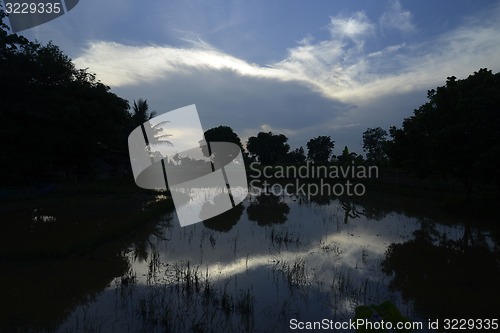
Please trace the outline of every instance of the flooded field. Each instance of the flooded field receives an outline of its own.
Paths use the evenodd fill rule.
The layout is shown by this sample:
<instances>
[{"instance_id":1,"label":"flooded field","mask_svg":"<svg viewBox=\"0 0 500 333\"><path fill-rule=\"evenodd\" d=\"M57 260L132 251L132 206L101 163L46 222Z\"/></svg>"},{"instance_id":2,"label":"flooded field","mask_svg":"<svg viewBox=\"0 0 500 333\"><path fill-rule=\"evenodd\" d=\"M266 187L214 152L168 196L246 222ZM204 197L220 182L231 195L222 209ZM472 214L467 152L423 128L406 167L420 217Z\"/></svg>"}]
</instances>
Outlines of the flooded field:
<instances>
[{"instance_id":1,"label":"flooded field","mask_svg":"<svg viewBox=\"0 0 500 333\"><path fill-rule=\"evenodd\" d=\"M499 235L484 228L473 227L473 221L437 213L428 205L379 193L370 193L365 197L354 200L324 197L305 198L261 193L248 198L233 210L205 222L181 228L174 212L166 214L155 223L146 226L129 238L116 242L94 253L56 261L37 261L30 264L9 264L4 283L10 284L2 305L5 331L64 332L284 332L292 329L292 323L320 321L326 318L335 322L346 322L354 318L356 307L390 301L408 321L424 323L424 332L429 319L456 318L495 318L500 308Z\"/></svg>"}]
</instances>

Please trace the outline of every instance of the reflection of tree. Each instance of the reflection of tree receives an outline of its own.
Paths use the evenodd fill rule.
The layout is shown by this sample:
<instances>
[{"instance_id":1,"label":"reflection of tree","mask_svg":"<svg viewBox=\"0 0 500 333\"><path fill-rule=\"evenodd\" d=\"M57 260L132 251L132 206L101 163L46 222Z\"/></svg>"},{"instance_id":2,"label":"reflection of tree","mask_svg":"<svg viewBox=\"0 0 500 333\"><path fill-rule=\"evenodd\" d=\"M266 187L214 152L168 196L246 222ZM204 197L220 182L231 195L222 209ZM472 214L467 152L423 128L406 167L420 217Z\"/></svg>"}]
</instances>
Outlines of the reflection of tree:
<instances>
[{"instance_id":1,"label":"reflection of tree","mask_svg":"<svg viewBox=\"0 0 500 333\"><path fill-rule=\"evenodd\" d=\"M465 226L464 235L460 240L447 240L445 235L433 236L432 233L439 234L432 228L423 228L414 233L414 239L402 244L390 244L382 268L386 274L394 274L390 286L401 291L405 299L414 300L417 311L422 315L432 318L485 318L496 315L500 306L500 288L497 283L500 281L499 254L491 251L483 237L479 232L473 237L470 226Z\"/></svg>"},{"instance_id":2,"label":"reflection of tree","mask_svg":"<svg viewBox=\"0 0 500 333\"><path fill-rule=\"evenodd\" d=\"M366 203L364 204L363 205L363 214L368 218L372 220L380 221L381 220L388 214L392 211L394 211L395 210L389 208L385 209L384 208L373 204ZM405 211L403 209L402 214L405 214Z\"/></svg>"},{"instance_id":3,"label":"reflection of tree","mask_svg":"<svg viewBox=\"0 0 500 333\"><path fill-rule=\"evenodd\" d=\"M2 298L3 303L0 318L0 331L11 332L52 331L69 316L75 307L93 297L107 287L113 278L125 274L129 266L127 259L123 254L123 248L116 248L112 247L86 255L78 255L62 260L33 261L28 264L24 263L8 264L2 266L8 274L2 274L0 281L3 286L9 286L3 289Z\"/></svg>"},{"instance_id":4,"label":"reflection of tree","mask_svg":"<svg viewBox=\"0 0 500 333\"><path fill-rule=\"evenodd\" d=\"M171 219L169 216L167 219L163 218L157 223L149 223L142 226L142 228L136 230L135 235L130 245L134 258L134 260L138 260L140 262L147 261L149 257L149 252L154 250L156 247L155 243L152 240L152 238L167 240L163 235L165 229L171 227Z\"/></svg>"},{"instance_id":5,"label":"reflection of tree","mask_svg":"<svg viewBox=\"0 0 500 333\"><path fill-rule=\"evenodd\" d=\"M432 207L428 202L420 199L416 200L414 198L382 192L367 191L365 195L361 197L350 197L350 201L354 202L362 208L362 212L368 219L380 221L390 213L395 213L402 214L409 217L414 217L420 219L429 217L429 214ZM422 204L426 205L426 210L422 210ZM437 206L434 203L433 206Z\"/></svg>"},{"instance_id":6,"label":"reflection of tree","mask_svg":"<svg viewBox=\"0 0 500 333\"><path fill-rule=\"evenodd\" d=\"M346 201L340 198L339 197L339 201L340 201L342 205L341 206L344 211L345 211L344 218L343 222L347 225L349 218L354 219L354 218L358 218L362 215L364 215L364 213L360 212L357 207L355 203L351 201Z\"/></svg>"},{"instance_id":7,"label":"reflection of tree","mask_svg":"<svg viewBox=\"0 0 500 333\"><path fill-rule=\"evenodd\" d=\"M323 195L317 194L319 195L312 195L308 196L310 202L314 203L321 206L329 205L335 198L329 195Z\"/></svg>"},{"instance_id":8,"label":"reflection of tree","mask_svg":"<svg viewBox=\"0 0 500 333\"><path fill-rule=\"evenodd\" d=\"M89 212L83 210L87 203L79 203L80 211L73 210L73 205L69 208L54 208L58 218L58 226L46 233L42 230L37 233L30 233L23 237L31 249L18 258L2 258L2 274L0 274L0 285L8 287L2 289L2 305L0 313L0 332L24 332L55 331L59 325L67 319L77 306L88 302L108 287L115 277L126 276L131 264L126 254L131 247L136 255L144 259L148 257L149 238L153 233L158 237L163 229L170 223L171 217L167 215L160 223L156 222L157 211L171 211L171 203L167 202L156 203L154 207L134 217L153 221L136 226L133 232L127 232L125 237L117 238L116 230L122 229L127 216L141 210L145 204L141 197L126 201L127 209L122 200L110 200L105 202L109 207L105 210L100 206L104 203L100 199L98 205L89 207ZM66 249L55 246L53 256L50 248L44 251L45 243L52 244L57 243L65 247L67 243L74 244L74 248ZM97 222L91 223L95 221L109 221L109 224ZM101 239L97 239L96 235L100 235Z\"/></svg>"},{"instance_id":9,"label":"reflection of tree","mask_svg":"<svg viewBox=\"0 0 500 333\"><path fill-rule=\"evenodd\" d=\"M250 203L247 209L247 214L249 219L257 222L261 226L273 224L281 224L287 221L287 214L289 213L290 209L288 205L282 201L280 197L270 193L268 194L261 194L254 198Z\"/></svg>"},{"instance_id":10,"label":"reflection of tree","mask_svg":"<svg viewBox=\"0 0 500 333\"><path fill-rule=\"evenodd\" d=\"M243 204L239 204L231 209L219 215L213 217L209 219L203 221L203 225L208 228L216 231L223 232L228 232L239 221L244 210ZM227 200L224 196L220 195L214 198L214 205L209 202L205 202L202 207L201 214L199 215L203 216L209 212L211 208L217 206L219 200Z\"/></svg>"}]
</instances>

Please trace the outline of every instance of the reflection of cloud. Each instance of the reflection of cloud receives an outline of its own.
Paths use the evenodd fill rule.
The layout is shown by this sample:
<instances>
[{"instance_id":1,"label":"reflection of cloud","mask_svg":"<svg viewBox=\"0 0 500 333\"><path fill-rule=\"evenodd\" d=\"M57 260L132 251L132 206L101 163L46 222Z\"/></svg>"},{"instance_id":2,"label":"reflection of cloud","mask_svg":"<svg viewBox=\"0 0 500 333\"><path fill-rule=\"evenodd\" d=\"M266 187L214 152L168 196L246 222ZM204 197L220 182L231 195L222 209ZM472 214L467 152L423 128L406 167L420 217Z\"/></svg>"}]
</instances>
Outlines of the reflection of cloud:
<instances>
[{"instance_id":1,"label":"reflection of cloud","mask_svg":"<svg viewBox=\"0 0 500 333\"><path fill-rule=\"evenodd\" d=\"M284 283L291 282L307 286L308 292L315 291L329 295L334 309L353 309L355 305L346 303L368 299L372 301L398 297L390 293L388 286L390 279L380 269L380 263L385 258L387 247L392 243L403 243L413 238L413 232L422 228L422 219L393 212L376 221L370 217L362 216L351 221L347 225L342 222L343 211L338 200L327 206L305 205L290 200L286 201L292 206L289 221L283 226L275 229L277 233L286 232L299 242L283 243L273 242L270 229L258 227L248 222L243 214L238 223L227 233L214 233L207 229L193 229L188 232L184 229L174 227L168 230L168 246L161 247L161 260L167 270L180 262L189 262L196 271L209 278L213 285L223 285L228 281L234 282L238 289L252 288L262 307L273 303L266 300L269 294L259 286L270 285L273 289L280 281ZM437 224L436 231L447 235L447 240L460 239L464 229ZM148 263L133 263L140 285L146 285ZM279 303L283 301L282 296L274 295ZM285 298L289 291L285 286Z\"/></svg>"},{"instance_id":2,"label":"reflection of cloud","mask_svg":"<svg viewBox=\"0 0 500 333\"><path fill-rule=\"evenodd\" d=\"M357 225L348 232L334 232L321 236L319 227L314 243L294 251L289 250L283 247L278 253L260 253L267 252L267 247L263 247L261 242L253 242L251 248L246 248L251 244L245 243L245 248L254 254L247 257L234 258L230 256L223 259L224 255L213 255L212 260L207 256L204 261L203 270L207 270L211 278L226 278L264 267L273 267L280 263L293 263L299 258L304 258L307 269L314 268L314 276L309 275L310 283L316 283L318 280L324 282L324 287L329 288L332 276L332 267L357 270L361 276L368 274L367 270L377 269L378 262L383 259L388 245L394 242L398 243L402 240L400 232L409 234L419 227L412 219L397 221L401 227L394 228L394 222L389 218L372 225L369 229L360 219ZM170 253L164 258L169 262L173 263L179 261L178 255L182 257L190 251L183 251L182 244L176 243L176 255ZM323 251L321 244L338 247L340 251L336 257L333 252ZM361 261L363 248L367 251L369 266L364 266ZM227 252L227 248L222 246L221 251Z\"/></svg>"}]
</instances>

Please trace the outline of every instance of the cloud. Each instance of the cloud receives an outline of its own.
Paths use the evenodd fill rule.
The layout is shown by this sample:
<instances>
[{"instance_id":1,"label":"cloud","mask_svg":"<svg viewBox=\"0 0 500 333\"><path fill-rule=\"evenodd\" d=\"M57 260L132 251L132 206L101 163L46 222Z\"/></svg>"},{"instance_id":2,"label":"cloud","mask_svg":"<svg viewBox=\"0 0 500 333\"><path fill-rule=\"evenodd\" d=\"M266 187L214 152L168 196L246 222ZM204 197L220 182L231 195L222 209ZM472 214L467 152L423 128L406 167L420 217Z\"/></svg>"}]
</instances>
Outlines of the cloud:
<instances>
[{"instance_id":1,"label":"cloud","mask_svg":"<svg viewBox=\"0 0 500 333\"><path fill-rule=\"evenodd\" d=\"M363 12L356 12L353 16L349 17L344 17L340 16L334 17L330 19L329 29L333 40L347 38L351 40L355 43L357 47L362 47L364 43L364 38L369 35L373 34L374 26Z\"/></svg>"},{"instance_id":2,"label":"cloud","mask_svg":"<svg viewBox=\"0 0 500 333\"><path fill-rule=\"evenodd\" d=\"M329 26L331 33L330 39L313 42L311 38L305 38L296 46L289 49L288 54L283 60L265 65L254 64L225 53L200 40L191 41L190 47L175 47L167 45L126 45L113 42L98 41L90 42L86 51L74 60L78 67L89 67L98 74L101 80L114 87L138 84L161 79L172 73L181 73L228 71L240 76L266 79L276 82L296 82L326 97L348 103L354 103L396 93L402 93L435 85L451 75L459 76L469 74L481 67L500 68L500 58L493 55L500 54L500 24L493 12L487 19L464 21L465 25L426 42L391 45L369 53L364 52L359 48L367 39L373 37L374 26L363 13L357 12L351 17L332 17ZM402 11L398 2L393 2L393 8L403 17L409 17L409 13ZM493 11L500 15L499 5ZM354 45L347 43L345 39L353 41Z\"/></svg>"},{"instance_id":3,"label":"cloud","mask_svg":"<svg viewBox=\"0 0 500 333\"><path fill-rule=\"evenodd\" d=\"M494 70L500 70L500 58L496 56L500 51L500 21L496 20L500 13L500 4L485 13L480 14L480 18L463 19L462 25L455 29L429 39L424 42L408 42L386 46L370 53L364 52L357 47L371 37L370 28L361 28L372 26L366 18L360 19L360 14L355 14L351 20L345 19L340 20L337 29L349 31L358 41L356 46L350 46L343 42L344 35L338 34L336 39L332 39L298 46L289 50L289 56L273 66L297 74L305 82L309 82L312 87L317 87L324 95L357 105L370 103L375 99L385 98L391 95L426 90L444 82L447 76L465 77L481 67L487 67ZM402 11L399 5L396 1L394 7L400 14L397 21L409 22L401 18L410 18L409 13ZM359 28L347 28L349 22L365 22L357 24ZM398 26L408 30L411 26L403 24Z\"/></svg>"},{"instance_id":4,"label":"cloud","mask_svg":"<svg viewBox=\"0 0 500 333\"><path fill-rule=\"evenodd\" d=\"M390 10L375 24L362 12L330 18L327 28L330 34L325 40L315 40L310 34L288 50L284 59L266 64L256 64L226 53L199 39L190 40L182 47L153 44L134 45L98 40L89 42L87 47L74 61L77 67L87 68L98 74L98 78L126 96L143 97L161 107L160 113L197 102L201 113L206 112L205 125L212 126L224 123L231 126L245 138L262 130L280 132L290 137L291 145L304 145L309 138L319 135L332 135L339 146L359 144L361 132L368 127L390 124L396 125L416 107L425 102L425 90L444 84L446 77L453 75L462 78L484 66L496 71L500 70L500 20L500 4L462 21L459 27L421 42L408 40L403 43L383 45L376 34L377 25L409 33L414 29L411 14L394 1Z\"/></svg>"},{"instance_id":5,"label":"cloud","mask_svg":"<svg viewBox=\"0 0 500 333\"><path fill-rule=\"evenodd\" d=\"M201 70L194 68L184 68L184 70L170 73L157 80L145 81L138 85L130 85L113 88L114 92L121 96L129 96L134 99L141 97L147 97L151 109L160 114L190 104L196 104L204 130L220 125L226 125L232 127L240 136L243 141L261 131L269 131L286 134L292 147L302 145L311 138L311 132L318 132L325 135L331 133L330 126L335 123L339 115L348 111L350 106L327 97L322 96L297 81L279 81L261 77L244 76L233 70Z\"/></svg>"},{"instance_id":6,"label":"cloud","mask_svg":"<svg viewBox=\"0 0 500 333\"><path fill-rule=\"evenodd\" d=\"M399 0L393 0L391 4L390 10L384 13L379 20L382 31L391 30L391 29L400 31L406 34L414 32L417 30L415 26L412 21L412 14L408 11L403 10Z\"/></svg>"}]
</instances>

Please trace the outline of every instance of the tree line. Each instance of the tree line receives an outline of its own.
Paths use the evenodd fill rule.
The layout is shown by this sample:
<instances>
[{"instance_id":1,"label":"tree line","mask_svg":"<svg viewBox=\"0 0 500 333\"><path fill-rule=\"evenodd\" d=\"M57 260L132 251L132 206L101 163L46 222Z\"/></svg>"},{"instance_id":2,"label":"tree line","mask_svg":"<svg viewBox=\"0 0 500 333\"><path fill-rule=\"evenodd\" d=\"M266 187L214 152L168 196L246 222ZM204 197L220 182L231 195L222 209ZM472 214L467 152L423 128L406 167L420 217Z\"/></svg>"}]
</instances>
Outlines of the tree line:
<instances>
[{"instance_id":1,"label":"tree line","mask_svg":"<svg viewBox=\"0 0 500 333\"><path fill-rule=\"evenodd\" d=\"M363 146L370 161L404 169L418 177L453 179L462 181L467 198L471 195L474 186L485 184L498 190L500 186L500 117L500 73L495 73L485 68L483 68L461 80L453 76L447 78L445 85L429 90L427 94L428 102L414 110L413 115L405 119L400 128L391 126L388 133L380 127L366 130L363 134Z\"/></svg>"},{"instance_id":2,"label":"tree line","mask_svg":"<svg viewBox=\"0 0 500 333\"><path fill-rule=\"evenodd\" d=\"M57 178L61 178L61 174L70 174L83 178L92 178L93 166L98 158L105 158L112 153L119 156L127 152L127 138L130 131L155 115L148 112L147 101L139 99L131 109L129 102L111 92L109 87L97 80L94 74L85 69L77 69L69 58L53 43L43 45L36 41L30 41L23 37L9 32L9 27L4 23L5 13L0 10L0 141L2 145L0 152L0 180L2 184L15 184L30 183Z\"/></svg>"},{"instance_id":3,"label":"tree line","mask_svg":"<svg viewBox=\"0 0 500 333\"><path fill-rule=\"evenodd\" d=\"M144 98L133 101L133 105L115 94L86 69L77 69L69 58L54 44L43 45L12 33L3 21L5 14L0 9L0 138L2 145L0 152L0 178L3 183L40 180L60 171L91 177L88 173L96 158L108 156L110 152L127 152L127 136L133 129L154 116ZM286 164L302 164L309 160L318 163L357 164L366 163L401 168L421 177L453 177L462 181L468 193L474 184L484 183L500 185L500 172L498 167L500 160L500 74L487 69L481 69L462 81L453 76L448 78L445 85L428 91L428 102L416 109L411 117L405 118L400 128L392 126L387 131L379 127L366 129L362 137L366 158L350 151L346 146L339 156L332 155L336 143L329 135L320 135L309 140L306 145L307 151L302 147L291 149L286 135L269 132L261 132L249 138L245 150L238 135L229 126L218 126L205 132L206 140L234 142L242 148L246 162L257 161L267 165Z\"/></svg>"}]
</instances>

